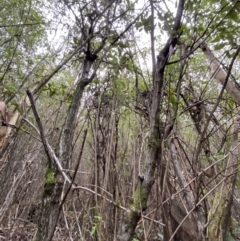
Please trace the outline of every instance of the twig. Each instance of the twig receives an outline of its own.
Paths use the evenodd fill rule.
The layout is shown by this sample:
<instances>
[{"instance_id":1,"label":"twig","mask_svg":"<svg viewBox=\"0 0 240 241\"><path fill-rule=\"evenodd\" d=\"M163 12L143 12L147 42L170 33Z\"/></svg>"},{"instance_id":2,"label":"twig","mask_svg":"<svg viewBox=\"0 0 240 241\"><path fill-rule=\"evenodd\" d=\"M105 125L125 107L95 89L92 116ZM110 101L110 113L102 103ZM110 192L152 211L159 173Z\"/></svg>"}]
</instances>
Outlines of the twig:
<instances>
[{"instance_id":1,"label":"twig","mask_svg":"<svg viewBox=\"0 0 240 241\"><path fill-rule=\"evenodd\" d=\"M87 132L87 130L85 130L84 133L81 149L79 154L78 161L76 166L75 171L72 178L71 182L63 198L59 207L59 209L60 211L62 207L73 185L77 172L77 171L79 167L83 151L84 146L85 144Z\"/></svg>"},{"instance_id":2,"label":"twig","mask_svg":"<svg viewBox=\"0 0 240 241\"><path fill-rule=\"evenodd\" d=\"M33 111L35 118L39 128L39 130L29 121L24 120L41 136L41 137L45 151L48 156L52 162L56 164L59 171L61 173L65 180L67 182L70 184L70 188L77 190L78 189L84 190L94 194L104 199L108 202L120 208L125 211L129 212L129 209L126 208L111 200L92 190L88 188L82 186L78 186L75 184L73 182L77 172L78 167L76 167L74 175L72 181L71 179L65 172L62 166L60 161L49 144L44 134L43 126L41 120L37 111L33 97L33 96L30 90L27 90L27 94L29 98ZM79 158L81 158L83 147L85 140L86 136L85 136L79 156ZM164 224L154 220L154 222L164 226ZM149 221L149 217L143 216L144 219L148 219ZM66 194L65 194L64 198L65 198ZM87 133L83 134L86 135ZM63 203L64 200L61 202Z\"/></svg>"},{"instance_id":3,"label":"twig","mask_svg":"<svg viewBox=\"0 0 240 241\"><path fill-rule=\"evenodd\" d=\"M201 198L198 202L188 213L183 219L174 232L170 238L169 241L172 241L175 235L183 223L190 215L203 200L211 193L222 183L230 176L233 174L231 172L231 174L227 176L224 178L209 191ZM238 171L238 168L234 169L237 171Z\"/></svg>"}]
</instances>

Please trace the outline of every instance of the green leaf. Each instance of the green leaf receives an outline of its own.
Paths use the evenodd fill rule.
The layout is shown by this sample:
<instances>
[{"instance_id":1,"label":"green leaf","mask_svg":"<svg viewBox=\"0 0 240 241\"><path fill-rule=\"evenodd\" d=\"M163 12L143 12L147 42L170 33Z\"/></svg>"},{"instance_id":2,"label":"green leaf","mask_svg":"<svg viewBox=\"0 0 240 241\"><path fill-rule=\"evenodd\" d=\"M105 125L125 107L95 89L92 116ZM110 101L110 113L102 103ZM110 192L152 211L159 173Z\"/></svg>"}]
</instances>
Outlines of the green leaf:
<instances>
[{"instance_id":1,"label":"green leaf","mask_svg":"<svg viewBox=\"0 0 240 241\"><path fill-rule=\"evenodd\" d=\"M118 44L119 47L124 48L128 48L129 47L128 43L124 43L121 41L119 41Z\"/></svg>"},{"instance_id":2,"label":"green leaf","mask_svg":"<svg viewBox=\"0 0 240 241\"><path fill-rule=\"evenodd\" d=\"M95 235L96 230L96 226L94 225L91 230L90 234L93 238L94 233Z\"/></svg>"},{"instance_id":3,"label":"green leaf","mask_svg":"<svg viewBox=\"0 0 240 241\"><path fill-rule=\"evenodd\" d=\"M232 20L233 20L237 21L239 18L239 14L237 9L237 11L234 9L233 9L228 13L227 18L228 18Z\"/></svg>"},{"instance_id":4,"label":"green leaf","mask_svg":"<svg viewBox=\"0 0 240 241\"><path fill-rule=\"evenodd\" d=\"M214 39L213 37L213 40L210 42L217 43L221 40L221 39L219 35L216 35Z\"/></svg>"},{"instance_id":5,"label":"green leaf","mask_svg":"<svg viewBox=\"0 0 240 241\"><path fill-rule=\"evenodd\" d=\"M222 43L215 45L214 49L217 50L219 50L223 48L223 46L224 48L226 44L225 43Z\"/></svg>"},{"instance_id":6,"label":"green leaf","mask_svg":"<svg viewBox=\"0 0 240 241\"><path fill-rule=\"evenodd\" d=\"M78 38L77 37L73 37L73 41L75 45L76 44L77 46L78 42Z\"/></svg>"}]
</instances>

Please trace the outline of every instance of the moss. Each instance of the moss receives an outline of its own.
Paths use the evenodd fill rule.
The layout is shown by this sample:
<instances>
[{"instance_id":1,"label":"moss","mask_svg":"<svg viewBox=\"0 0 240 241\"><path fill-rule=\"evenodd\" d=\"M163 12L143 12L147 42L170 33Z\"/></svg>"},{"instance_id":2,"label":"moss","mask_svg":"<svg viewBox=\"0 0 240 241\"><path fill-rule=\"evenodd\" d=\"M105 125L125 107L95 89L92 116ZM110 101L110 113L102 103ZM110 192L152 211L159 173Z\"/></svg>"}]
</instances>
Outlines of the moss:
<instances>
[{"instance_id":1,"label":"moss","mask_svg":"<svg viewBox=\"0 0 240 241\"><path fill-rule=\"evenodd\" d=\"M142 211L146 210L147 206L147 191L145 187L140 183L137 188L134 194L134 198L133 205L132 207L134 211L139 211L144 210Z\"/></svg>"},{"instance_id":2,"label":"moss","mask_svg":"<svg viewBox=\"0 0 240 241\"><path fill-rule=\"evenodd\" d=\"M48 168L45 175L45 184L51 184L55 182L55 170L52 168Z\"/></svg>"},{"instance_id":3,"label":"moss","mask_svg":"<svg viewBox=\"0 0 240 241\"><path fill-rule=\"evenodd\" d=\"M45 174L45 178L44 191L44 195L45 197L49 196L53 193L55 185L55 170L52 168L48 168Z\"/></svg>"}]
</instances>

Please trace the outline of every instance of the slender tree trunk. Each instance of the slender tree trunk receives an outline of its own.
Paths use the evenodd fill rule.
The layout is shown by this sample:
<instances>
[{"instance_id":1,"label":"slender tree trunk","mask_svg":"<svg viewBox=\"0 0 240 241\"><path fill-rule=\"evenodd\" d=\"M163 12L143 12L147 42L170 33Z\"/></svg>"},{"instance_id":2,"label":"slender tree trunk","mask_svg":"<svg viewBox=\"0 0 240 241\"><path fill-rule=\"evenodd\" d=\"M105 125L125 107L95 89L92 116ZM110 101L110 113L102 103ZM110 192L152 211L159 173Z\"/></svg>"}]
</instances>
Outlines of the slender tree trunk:
<instances>
[{"instance_id":1,"label":"slender tree trunk","mask_svg":"<svg viewBox=\"0 0 240 241\"><path fill-rule=\"evenodd\" d=\"M41 215L39 219L38 224L37 241L51 241L55 230L61 209L61 196L63 188L63 180L62 176L58 173L57 169L54 163L49 163L49 167L46 173L44 189L42 200L41 211ZM59 154L59 158L63 167L64 168L68 168L68 164L72 154L71 150L75 124L76 124L77 115L80 107L82 95L85 88L90 82L88 78L89 73L93 62L86 58L84 64L81 76L77 84L76 91L74 92L73 99L70 105L66 119L60 139Z\"/></svg>"},{"instance_id":2,"label":"slender tree trunk","mask_svg":"<svg viewBox=\"0 0 240 241\"><path fill-rule=\"evenodd\" d=\"M209 240L218 241L223 241L227 240L226 235L229 229L228 226L231 220L231 207L233 202L234 188L236 182L236 178L238 170L238 160L240 157L240 151L238 141L238 136L240 120L240 108L238 108L238 113L235 119L233 129L233 140L230 152L229 158L224 175L226 179L221 185L221 186L217 188L213 203L210 210L208 220L209 220L208 233Z\"/></svg>"},{"instance_id":3,"label":"slender tree trunk","mask_svg":"<svg viewBox=\"0 0 240 241\"><path fill-rule=\"evenodd\" d=\"M238 107L238 112L234 122L233 138L232 145L229 158L224 176L225 180L221 185L221 186L217 188L216 192L211 209L208 216L209 223L208 230L208 236L209 240L218 241L223 241L227 240L226 235L228 232L228 226L230 222L231 218L231 208L233 199L234 189L235 184L236 180L238 160L240 156L240 153L238 145L238 135L240 119L240 110ZM216 59L211 51L205 42L200 45L203 52L208 60L210 64L212 73L214 77L217 81L224 86L226 90L236 103L240 105L240 89L236 82L235 84L229 77L232 65L234 61L240 50L240 46L237 50L230 66L228 73L224 71L221 65L219 60Z\"/></svg>"},{"instance_id":4,"label":"slender tree trunk","mask_svg":"<svg viewBox=\"0 0 240 241\"><path fill-rule=\"evenodd\" d=\"M139 177L139 182L136 190L133 197L133 204L128 212L124 215L118 234L118 241L131 241L133 238L136 226L141 216L141 212L147 208L147 203L150 192L155 180L155 170L161 159L161 140L163 135L160 131L160 120L159 118L162 95L162 89L164 77L164 71L168 60L171 56L171 52L170 50L174 48L178 40L177 35L171 35L168 41L165 46L162 50L157 57L157 61L155 69L153 87L153 92L151 109L150 114L150 123L149 134L145 164L145 172L143 177ZM180 0L172 32L177 33L177 32L181 25L181 19L183 11L184 4L184 0Z\"/></svg>"},{"instance_id":5,"label":"slender tree trunk","mask_svg":"<svg viewBox=\"0 0 240 241\"><path fill-rule=\"evenodd\" d=\"M210 64L211 69L213 77L222 85L224 85L226 78L227 73L226 72L222 67L220 62L213 54L209 47L208 47L206 42L203 42L200 46L204 55L205 55ZM230 77L226 85L226 90L236 103L240 104L240 89L236 82L234 84L232 79L231 81Z\"/></svg>"}]
</instances>

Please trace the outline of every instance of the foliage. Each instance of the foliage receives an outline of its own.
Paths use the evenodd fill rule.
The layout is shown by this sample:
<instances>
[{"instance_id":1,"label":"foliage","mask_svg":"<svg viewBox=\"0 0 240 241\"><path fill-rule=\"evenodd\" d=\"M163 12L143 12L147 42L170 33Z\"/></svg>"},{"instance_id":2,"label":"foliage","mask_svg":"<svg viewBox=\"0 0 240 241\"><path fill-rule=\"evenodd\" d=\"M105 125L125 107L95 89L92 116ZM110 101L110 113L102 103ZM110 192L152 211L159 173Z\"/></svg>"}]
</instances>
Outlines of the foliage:
<instances>
[{"instance_id":1,"label":"foliage","mask_svg":"<svg viewBox=\"0 0 240 241\"><path fill-rule=\"evenodd\" d=\"M211 236L211 240L238 240L240 236L238 227L240 221L238 208L240 191L238 146L233 146L237 138L233 130L238 120L238 105L228 84L232 83L235 89L239 91L239 56L235 56L239 48L239 1L216 0L186 1L180 29L173 31L178 1L174 4L169 1L138 2L129 0L100 1L74 0L53 1L25 0L3 0L1 5L0 36L0 99L8 104L9 114L19 113L20 119L5 138L6 125L0 132L0 143L6 139L7 146L0 146L0 175L1 191L0 230L6 240L10 239L10 231L14 230L13 237L20 235L37 240L33 233L53 230L52 237L43 240L160 240L169 241L176 230L175 238L181 240L203 240L207 234L219 232L219 237ZM22 225L28 218L31 208L36 203L42 203L38 225L31 223ZM33 114L32 107L24 101L27 89L32 92L39 117ZM203 39L218 61L209 60L200 44ZM223 84L212 71L212 63L217 63L224 74ZM165 49L169 52L163 63L163 68L156 68ZM162 86L156 94L157 75L162 74ZM202 230L195 231L196 222ZM137 226L132 225L128 220L136 221ZM46 153L52 155L48 163ZM132 237L126 239L125 230ZM155 150L159 150L155 156L150 154ZM177 43L169 53L175 39ZM224 82L230 68L228 81ZM157 114L153 115L156 102ZM186 228L189 223L194 226ZM66 142L65 135L70 137ZM214 173L206 172L213 169Z\"/></svg>"}]
</instances>

